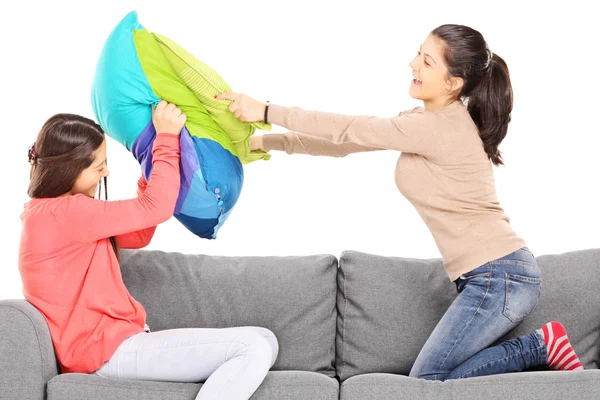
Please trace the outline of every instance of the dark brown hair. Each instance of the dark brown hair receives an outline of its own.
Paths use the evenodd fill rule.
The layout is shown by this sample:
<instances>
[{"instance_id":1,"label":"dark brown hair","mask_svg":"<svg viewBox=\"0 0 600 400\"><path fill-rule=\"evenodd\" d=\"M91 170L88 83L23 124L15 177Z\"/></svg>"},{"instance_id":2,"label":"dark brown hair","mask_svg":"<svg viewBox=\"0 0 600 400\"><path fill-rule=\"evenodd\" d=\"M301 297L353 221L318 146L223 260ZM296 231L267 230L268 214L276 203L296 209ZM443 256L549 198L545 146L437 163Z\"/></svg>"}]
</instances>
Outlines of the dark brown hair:
<instances>
[{"instance_id":1,"label":"dark brown hair","mask_svg":"<svg viewBox=\"0 0 600 400\"><path fill-rule=\"evenodd\" d=\"M513 93L508 68L504 60L496 54L490 51L481 33L467 26L447 24L439 27L430 33L444 42L444 56L450 76L463 78L464 84L457 97L466 100L468 110L479 131L485 151L494 165L502 165L503 161L498 147L507 134L508 125L511 120L511 114L513 106Z\"/></svg>"},{"instance_id":2,"label":"dark brown hair","mask_svg":"<svg viewBox=\"0 0 600 400\"><path fill-rule=\"evenodd\" d=\"M70 191L73 187L80 173L91 165L93 161L93 154L102 144L105 139L105 135L102 128L95 122L78 114L55 114L45 122L29 152L29 159L31 164L30 183L27 192L30 198L53 198L58 197ZM115 238L111 236L110 241L116 256L120 261L120 252ZM105 199L107 199L107 179L103 178ZM99 196L102 188L101 180Z\"/></svg>"}]
</instances>

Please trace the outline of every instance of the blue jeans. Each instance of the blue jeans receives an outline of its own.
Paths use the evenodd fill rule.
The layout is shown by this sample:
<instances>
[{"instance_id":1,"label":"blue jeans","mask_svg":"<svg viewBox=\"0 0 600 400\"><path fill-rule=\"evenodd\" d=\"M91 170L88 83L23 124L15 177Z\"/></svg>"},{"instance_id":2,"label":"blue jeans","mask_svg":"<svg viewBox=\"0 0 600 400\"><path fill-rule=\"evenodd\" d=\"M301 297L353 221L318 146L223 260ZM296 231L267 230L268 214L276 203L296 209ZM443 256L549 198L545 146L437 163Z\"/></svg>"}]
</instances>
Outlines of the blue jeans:
<instances>
[{"instance_id":1,"label":"blue jeans","mask_svg":"<svg viewBox=\"0 0 600 400\"><path fill-rule=\"evenodd\" d=\"M455 281L459 295L446 312L430 336L417 358L410 373L411 377L433 380L455 379L521 371L529 368L547 365L547 350L540 330L489 348L493 343L519 325L536 307L541 288L540 270L535 258L528 248L524 247L504 257L487 263L466 274L462 275Z\"/></svg>"}]
</instances>

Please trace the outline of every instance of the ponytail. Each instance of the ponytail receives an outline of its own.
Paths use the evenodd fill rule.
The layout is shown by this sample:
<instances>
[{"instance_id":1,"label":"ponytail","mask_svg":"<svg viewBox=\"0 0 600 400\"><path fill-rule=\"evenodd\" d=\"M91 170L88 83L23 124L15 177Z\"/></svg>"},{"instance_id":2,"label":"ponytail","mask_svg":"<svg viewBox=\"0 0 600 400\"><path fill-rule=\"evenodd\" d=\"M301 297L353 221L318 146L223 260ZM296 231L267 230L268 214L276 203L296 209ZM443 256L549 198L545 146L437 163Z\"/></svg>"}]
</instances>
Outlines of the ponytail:
<instances>
[{"instance_id":1,"label":"ponytail","mask_svg":"<svg viewBox=\"0 0 600 400\"><path fill-rule=\"evenodd\" d=\"M501 153L498 149L499 145L506 136L513 106L513 93L508 69L504 60L496 54L492 54L488 73L473 90L467 101L467 108L478 129L486 153L494 165L503 165Z\"/></svg>"}]
</instances>

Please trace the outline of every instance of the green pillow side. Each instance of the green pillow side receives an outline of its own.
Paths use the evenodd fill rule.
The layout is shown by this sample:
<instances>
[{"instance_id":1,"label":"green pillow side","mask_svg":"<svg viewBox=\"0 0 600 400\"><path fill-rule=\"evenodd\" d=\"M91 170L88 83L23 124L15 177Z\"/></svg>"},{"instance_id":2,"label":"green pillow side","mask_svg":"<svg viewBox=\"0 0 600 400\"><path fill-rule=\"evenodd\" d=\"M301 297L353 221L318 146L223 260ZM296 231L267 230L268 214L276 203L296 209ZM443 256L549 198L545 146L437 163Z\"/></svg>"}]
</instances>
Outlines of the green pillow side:
<instances>
[{"instance_id":1,"label":"green pillow side","mask_svg":"<svg viewBox=\"0 0 600 400\"><path fill-rule=\"evenodd\" d=\"M233 154L239 158L236 148L229 137L208 112L202 103L179 77L165 56L155 38L147 29L134 30L134 42L140 63L153 91L158 98L165 100L178 106L187 117L186 126L191 135L216 141Z\"/></svg>"},{"instance_id":2,"label":"green pillow side","mask_svg":"<svg viewBox=\"0 0 600 400\"><path fill-rule=\"evenodd\" d=\"M262 159L267 160L271 158L270 154L260 151L250 152L250 139L256 129L271 131L271 125L260 122L249 123L240 121L228 109L230 102L214 99L215 94L231 92L231 88L219 74L206 64L197 59L177 44L168 38L158 34L152 33L159 47L175 72L200 102L219 127L229 136L239 158L243 164Z\"/></svg>"}]
</instances>

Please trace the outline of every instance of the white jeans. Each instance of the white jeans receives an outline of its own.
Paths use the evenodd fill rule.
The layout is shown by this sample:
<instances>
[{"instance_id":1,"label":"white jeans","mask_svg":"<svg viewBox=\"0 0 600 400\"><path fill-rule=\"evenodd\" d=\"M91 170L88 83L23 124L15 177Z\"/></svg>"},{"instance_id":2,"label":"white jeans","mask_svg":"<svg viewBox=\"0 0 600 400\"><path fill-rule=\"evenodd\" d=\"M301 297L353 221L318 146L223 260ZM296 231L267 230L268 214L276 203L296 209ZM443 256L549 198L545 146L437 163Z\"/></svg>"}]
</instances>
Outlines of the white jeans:
<instances>
[{"instance_id":1,"label":"white jeans","mask_svg":"<svg viewBox=\"0 0 600 400\"><path fill-rule=\"evenodd\" d=\"M277 339L269 329L258 327L233 327L235 328L214 329L192 328L139 333L127 338L117 349L112 358L93 374L108 378L178 382L204 383L196 398L198 400L214 400L219 399L236 400L249 399L262 382L277 358L279 348Z\"/></svg>"}]
</instances>

